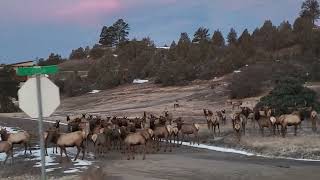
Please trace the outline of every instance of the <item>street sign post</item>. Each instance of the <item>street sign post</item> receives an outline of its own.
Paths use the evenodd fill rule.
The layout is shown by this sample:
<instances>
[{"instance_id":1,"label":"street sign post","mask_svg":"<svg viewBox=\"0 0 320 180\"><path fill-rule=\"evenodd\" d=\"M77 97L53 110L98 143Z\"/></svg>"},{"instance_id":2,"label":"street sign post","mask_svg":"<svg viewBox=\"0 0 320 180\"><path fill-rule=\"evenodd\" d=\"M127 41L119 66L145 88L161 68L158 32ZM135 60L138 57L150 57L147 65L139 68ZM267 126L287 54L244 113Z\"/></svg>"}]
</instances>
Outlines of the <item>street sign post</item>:
<instances>
[{"instance_id":1,"label":"street sign post","mask_svg":"<svg viewBox=\"0 0 320 180\"><path fill-rule=\"evenodd\" d=\"M17 68L17 76L36 76L31 78L19 89L18 93L19 103L19 107L28 115L33 118L38 118L39 126L40 147L41 151L41 179L46 180L45 163L45 151L43 133L43 117L49 117L53 113L60 103L60 99L59 88L47 78L40 74L55 74L58 70L57 66L45 66L41 67L35 66L37 67Z\"/></svg>"}]
</instances>

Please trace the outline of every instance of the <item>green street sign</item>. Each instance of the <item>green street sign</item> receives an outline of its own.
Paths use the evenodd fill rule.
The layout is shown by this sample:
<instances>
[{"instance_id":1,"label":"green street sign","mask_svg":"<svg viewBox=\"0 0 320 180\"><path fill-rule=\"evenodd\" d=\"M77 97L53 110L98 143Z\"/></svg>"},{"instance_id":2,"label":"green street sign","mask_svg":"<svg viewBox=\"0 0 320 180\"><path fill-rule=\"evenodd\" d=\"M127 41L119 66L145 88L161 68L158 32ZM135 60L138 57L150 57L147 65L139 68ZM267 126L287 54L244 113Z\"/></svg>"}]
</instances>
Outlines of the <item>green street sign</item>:
<instances>
[{"instance_id":1,"label":"green street sign","mask_svg":"<svg viewBox=\"0 0 320 180\"><path fill-rule=\"evenodd\" d=\"M16 70L17 75L20 76L29 76L37 74L54 74L58 72L58 67L55 65L51 65L53 66L42 66L26 67L21 67Z\"/></svg>"}]
</instances>

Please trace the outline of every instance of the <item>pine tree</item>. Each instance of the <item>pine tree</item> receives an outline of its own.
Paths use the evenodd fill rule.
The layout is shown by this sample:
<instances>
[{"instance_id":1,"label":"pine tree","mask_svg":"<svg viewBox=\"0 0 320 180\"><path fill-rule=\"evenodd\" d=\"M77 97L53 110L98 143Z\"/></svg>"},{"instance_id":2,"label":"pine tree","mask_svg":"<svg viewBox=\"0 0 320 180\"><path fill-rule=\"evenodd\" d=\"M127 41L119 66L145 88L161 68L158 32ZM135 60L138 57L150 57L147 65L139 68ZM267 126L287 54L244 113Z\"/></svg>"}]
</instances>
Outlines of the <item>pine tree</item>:
<instances>
[{"instance_id":1,"label":"pine tree","mask_svg":"<svg viewBox=\"0 0 320 180\"><path fill-rule=\"evenodd\" d=\"M220 47L221 47L225 46L225 42L224 38L222 34L219 30L216 30L213 35L212 38L212 42L213 46Z\"/></svg>"},{"instance_id":2,"label":"pine tree","mask_svg":"<svg viewBox=\"0 0 320 180\"><path fill-rule=\"evenodd\" d=\"M112 27L114 28L116 43L114 44L119 45L121 43L122 43L128 40L128 38L127 38L129 34L129 32L128 32L130 29L129 24L124 21L123 19L120 19L118 20L114 23Z\"/></svg>"},{"instance_id":3,"label":"pine tree","mask_svg":"<svg viewBox=\"0 0 320 180\"><path fill-rule=\"evenodd\" d=\"M228 44L231 45L235 45L237 42L237 33L236 32L232 27L227 37Z\"/></svg>"},{"instance_id":4,"label":"pine tree","mask_svg":"<svg viewBox=\"0 0 320 180\"><path fill-rule=\"evenodd\" d=\"M194 34L194 40L193 38L192 42L197 43L199 43L203 41L207 41L209 38L210 34L208 33L209 31L209 29L202 27L200 27Z\"/></svg>"},{"instance_id":5,"label":"pine tree","mask_svg":"<svg viewBox=\"0 0 320 180\"><path fill-rule=\"evenodd\" d=\"M320 11L319 4L317 0L305 0L302 4L301 9L300 16L304 18L308 18L312 20L312 24L315 25L315 21L317 21L320 17Z\"/></svg>"}]
</instances>

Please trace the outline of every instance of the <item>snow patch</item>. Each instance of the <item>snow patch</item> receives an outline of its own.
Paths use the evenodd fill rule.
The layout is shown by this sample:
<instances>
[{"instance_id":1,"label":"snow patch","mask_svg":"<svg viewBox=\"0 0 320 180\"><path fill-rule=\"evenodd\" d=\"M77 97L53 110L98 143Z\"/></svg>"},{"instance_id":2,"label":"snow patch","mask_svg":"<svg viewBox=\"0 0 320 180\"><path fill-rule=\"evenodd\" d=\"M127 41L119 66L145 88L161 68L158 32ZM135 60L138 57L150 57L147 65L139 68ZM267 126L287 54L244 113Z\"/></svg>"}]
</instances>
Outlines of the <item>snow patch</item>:
<instances>
[{"instance_id":1,"label":"snow patch","mask_svg":"<svg viewBox=\"0 0 320 180\"><path fill-rule=\"evenodd\" d=\"M253 156L266 158L271 159L280 159L297 161L314 162L320 162L320 160L315 159L311 159L293 158L281 156L270 156L254 153L249 152L241 150L239 150L231 148L227 148L215 146L207 145L203 144L197 145L198 144L192 145L191 146L189 142L182 142L182 145L197 148L211 150L219 152L223 152L230 153L238 154L248 156ZM179 143L181 143L180 141Z\"/></svg>"},{"instance_id":2,"label":"snow patch","mask_svg":"<svg viewBox=\"0 0 320 180\"><path fill-rule=\"evenodd\" d=\"M148 80L134 79L133 82L135 84L141 84L149 82L149 80Z\"/></svg>"},{"instance_id":3,"label":"snow patch","mask_svg":"<svg viewBox=\"0 0 320 180\"><path fill-rule=\"evenodd\" d=\"M101 90L91 90L93 91L89 92L91 94L99 93Z\"/></svg>"},{"instance_id":4,"label":"snow patch","mask_svg":"<svg viewBox=\"0 0 320 180\"><path fill-rule=\"evenodd\" d=\"M241 73L241 70L235 70L234 73Z\"/></svg>"},{"instance_id":5,"label":"snow patch","mask_svg":"<svg viewBox=\"0 0 320 180\"><path fill-rule=\"evenodd\" d=\"M75 168L70 168L72 169L66 170L65 169L64 173L73 173L80 172L80 170Z\"/></svg>"},{"instance_id":6,"label":"snow patch","mask_svg":"<svg viewBox=\"0 0 320 180\"><path fill-rule=\"evenodd\" d=\"M165 47L157 47L157 49L170 49L170 47L169 47L163 46Z\"/></svg>"},{"instance_id":7,"label":"snow patch","mask_svg":"<svg viewBox=\"0 0 320 180\"><path fill-rule=\"evenodd\" d=\"M254 156L255 154L248 152L234 149L230 148L226 148L214 146L207 145L203 144L198 145L194 144L196 145L190 145L190 143L188 142L183 142L182 145L187 146L203 149L206 149L215 151L220 152L224 152L238 154L249 156Z\"/></svg>"}]
</instances>

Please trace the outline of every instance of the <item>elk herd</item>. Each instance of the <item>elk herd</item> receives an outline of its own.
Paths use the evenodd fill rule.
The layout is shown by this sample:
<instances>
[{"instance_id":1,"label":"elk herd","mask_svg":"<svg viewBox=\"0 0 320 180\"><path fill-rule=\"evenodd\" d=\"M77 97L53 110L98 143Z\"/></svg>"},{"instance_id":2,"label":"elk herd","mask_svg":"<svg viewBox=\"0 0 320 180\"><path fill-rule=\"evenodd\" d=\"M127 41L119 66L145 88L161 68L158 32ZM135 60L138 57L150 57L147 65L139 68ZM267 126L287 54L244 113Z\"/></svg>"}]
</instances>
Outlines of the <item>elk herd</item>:
<instances>
[{"instance_id":1,"label":"elk herd","mask_svg":"<svg viewBox=\"0 0 320 180\"><path fill-rule=\"evenodd\" d=\"M200 143L199 136L200 124L191 122L189 123L185 122L182 117L174 118L171 112L166 111L159 116L144 111L141 117L130 118L126 117L109 116L103 117L87 114L83 114L77 118L66 117L67 125L67 130L63 131L60 127L60 121L57 121L43 133L46 151L45 151L48 156L47 149L48 145L52 145L52 153L58 153L58 149L60 149L61 162L64 153L68 161L69 159L66 147L76 147L77 151L76 155L74 159L76 161L81 152L83 160L86 152L91 148L95 158L103 156L110 151L118 151L126 156L128 160L135 159L135 153L139 150L143 155L144 160L147 153L154 153L161 150L171 152L173 147L181 146L187 136L191 144ZM284 114L276 117L275 110L267 107L259 109L251 109L247 107L242 107L242 102L232 104L232 112L228 115L225 110L216 111L214 112L208 109L203 109L203 113L208 129L212 134L221 133L220 129L221 125L225 126L229 124L226 120L230 119L232 128L239 142L241 137L246 131L247 125L249 121L254 129L257 123L261 134L264 137L264 128L269 129L272 135L280 134L285 138L288 126L294 126L294 135L297 135L297 130L304 118L300 111L295 111L290 114ZM25 148L24 154L26 155L28 147L31 154L30 143L30 133L23 131L16 133L9 133L5 128L1 128L0 133L1 137L0 146L0 153L6 153L6 158L4 164L11 155L13 162L13 145L18 144L23 144ZM312 123L312 130L316 132L316 128L317 111L311 110L309 115ZM192 140L189 135L193 136ZM180 107L175 105L175 108Z\"/></svg>"},{"instance_id":2,"label":"elk herd","mask_svg":"<svg viewBox=\"0 0 320 180\"><path fill-rule=\"evenodd\" d=\"M316 133L317 127L316 123L317 119L317 112L311 108L304 108L298 109L289 114L284 114L277 116L275 112L277 110L267 107L250 109L249 107L243 107L241 102L237 102L236 105L232 104L232 113L230 114L230 118L232 123L232 127L240 142L241 134L246 134L246 127L248 122L250 121L254 129L257 123L262 136L264 136L264 129L266 128L270 130L271 134L275 135L278 134L283 136L281 137L285 137L287 133L287 129L290 125L294 127L294 134L296 137L298 128L306 117L309 115L312 126L312 131ZM226 124L226 115L225 110L218 111L217 110L215 114L211 111L207 109L202 109L207 122L208 128L212 132L216 135L216 126L220 134L220 129L219 127L220 123ZM234 109L238 106L237 110Z\"/></svg>"}]
</instances>

